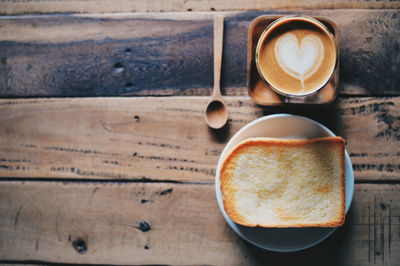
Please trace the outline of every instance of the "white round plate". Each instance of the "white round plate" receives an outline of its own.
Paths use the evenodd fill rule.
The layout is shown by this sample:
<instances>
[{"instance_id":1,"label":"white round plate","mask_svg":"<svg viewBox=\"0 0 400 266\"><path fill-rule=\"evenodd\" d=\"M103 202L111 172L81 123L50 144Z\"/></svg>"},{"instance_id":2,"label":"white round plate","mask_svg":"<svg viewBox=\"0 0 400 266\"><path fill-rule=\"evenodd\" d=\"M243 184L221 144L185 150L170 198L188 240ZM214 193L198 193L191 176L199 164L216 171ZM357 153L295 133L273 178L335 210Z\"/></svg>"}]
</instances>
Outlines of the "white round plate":
<instances>
[{"instance_id":1,"label":"white round plate","mask_svg":"<svg viewBox=\"0 0 400 266\"><path fill-rule=\"evenodd\" d=\"M243 140L253 137L268 137L279 138L302 139L310 139L331 136L335 136L335 134L327 128L319 123L305 117L286 114L276 114L259 118L246 125L235 134L226 145L220 157L217 167L215 185L218 204L221 211L225 219L230 226L236 233L249 242L261 248L272 251L283 252L289 252L302 250L313 246L321 242L333 233L336 228L276 228L247 227L235 223L230 219L224 210L220 188L220 179L219 177L220 169L225 158L234 146ZM345 174L346 180L345 184L346 198L346 214L350 207L353 195L354 187L354 179L352 166L349 155L346 150L345 155Z\"/></svg>"}]
</instances>

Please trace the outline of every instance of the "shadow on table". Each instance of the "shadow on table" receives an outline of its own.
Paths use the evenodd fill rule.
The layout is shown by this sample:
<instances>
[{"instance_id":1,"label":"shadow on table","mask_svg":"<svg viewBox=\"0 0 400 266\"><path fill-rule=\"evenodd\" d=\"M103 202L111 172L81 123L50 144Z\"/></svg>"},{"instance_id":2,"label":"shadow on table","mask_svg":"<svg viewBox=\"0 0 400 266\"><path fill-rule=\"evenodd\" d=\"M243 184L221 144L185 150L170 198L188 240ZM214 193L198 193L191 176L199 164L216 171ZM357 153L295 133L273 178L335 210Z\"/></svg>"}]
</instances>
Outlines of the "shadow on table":
<instances>
[{"instance_id":1,"label":"shadow on table","mask_svg":"<svg viewBox=\"0 0 400 266\"><path fill-rule=\"evenodd\" d=\"M263 106L258 106L261 110L261 116L265 116L280 113L284 113L302 116L312 119L318 122L332 130L336 135L340 136L345 137L344 133L345 131L344 124L342 120L341 112L343 112L338 105L338 101L334 101L334 102L328 105L300 106L269 107ZM208 127L209 133L213 140L219 143L226 143L229 139L235 132L231 132L232 123L229 119L225 126L220 129L214 129Z\"/></svg>"},{"instance_id":2,"label":"shadow on table","mask_svg":"<svg viewBox=\"0 0 400 266\"><path fill-rule=\"evenodd\" d=\"M328 105L301 106L296 106L274 107L262 107L262 115L265 116L278 113L285 113L302 116L312 119L318 122L327 127L331 130L337 135L342 136L344 123L342 121L342 116L339 114L343 111L339 108L337 100L336 100Z\"/></svg>"},{"instance_id":3,"label":"shadow on table","mask_svg":"<svg viewBox=\"0 0 400 266\"><path fill-rule=\"evenodd\" d=\"M242 245L246 260L251 265L266 265L270 266L281 265L297 265L318 266L343 265L343 258L341 256L343 247L343 243L346 236L347 228L338 228L330 237L321 243L315 246L302 251L283 253L264 250L253 245L243 240L246 244Z\"/></svg>"},{"instance_id":4,"label":"shadow on table","mask_svg":"<svg viewBox=\"0 0 400 266\"><path fill-rule=\"evenodd\" d=\"M358 218L354 208L357 206L351 206L346 216L345 225L336 229L329 237L320 243L310 248L301 251L293 252L274 252L265 250L257 247L242 239L241 238L242 244L241 246L243 254L248 265L262 265L275 266L279 265L314 266L334 266L354 265L354 259L357 259L357 256L365 256L363 255L353 253L361 251L356 249L357 234L363 231L360 227L364 226L357 223Z\"/></svg>"},{"instance_id":5,"label":"shadow on table","mask_svg":"<svg viewBox=\"0 0 400 266\"><path fill-rule=\"evenodd\" d=\"M228 121L223 127L219 129L215 129L208 127L210 135L215 141L219 143L223 143L227 142L230 135L231 127L231 123L228 119Z\"/></svg>"}]
</instances>

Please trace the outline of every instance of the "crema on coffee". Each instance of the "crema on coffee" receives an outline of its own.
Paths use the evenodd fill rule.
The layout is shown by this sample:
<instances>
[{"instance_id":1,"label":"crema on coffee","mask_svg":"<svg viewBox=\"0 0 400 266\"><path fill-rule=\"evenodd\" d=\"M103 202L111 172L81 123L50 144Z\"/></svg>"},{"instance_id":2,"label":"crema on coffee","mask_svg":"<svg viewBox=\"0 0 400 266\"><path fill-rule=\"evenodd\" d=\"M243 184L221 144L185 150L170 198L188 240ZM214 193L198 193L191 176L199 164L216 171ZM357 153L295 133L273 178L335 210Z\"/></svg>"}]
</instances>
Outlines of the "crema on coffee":
<instances>
[{"instance_id":1,"label":"crema on coffee","mask_svg":"<svg viewBox=\"0 0 400 266\"><path fill-rule=\"evenodd\" d=\"M331 34L324 26L314 19L303 17L291 17L285 19L279 20L274 23L262 34L257 47L257 67L260 74L269 84L275 90L285 95L306 95L315 92L326 84L330 78L334 70L337 56L335 42Z\"/></svg>"}]
</instances>

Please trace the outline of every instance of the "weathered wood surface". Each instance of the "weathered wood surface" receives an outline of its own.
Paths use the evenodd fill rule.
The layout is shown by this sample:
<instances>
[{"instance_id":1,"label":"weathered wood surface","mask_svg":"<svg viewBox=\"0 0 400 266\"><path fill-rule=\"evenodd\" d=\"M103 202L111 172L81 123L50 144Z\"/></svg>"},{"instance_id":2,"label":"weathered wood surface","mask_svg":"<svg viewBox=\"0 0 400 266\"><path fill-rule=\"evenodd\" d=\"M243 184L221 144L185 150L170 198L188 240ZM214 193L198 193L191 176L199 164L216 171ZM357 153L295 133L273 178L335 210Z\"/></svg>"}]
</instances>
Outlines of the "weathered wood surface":
<instances>
[{"instance_id":1,"label":"weathered wood surface","mask_svg":"<svg viewBox=\"0 0 400 266\"><path fill-rule=\"evenodd\" d=\"M140 179L208 182L214 179L216 165L220 154L227 140L243 126L249 122L261 116L281 112L281 108L262 108L257 106L246 97L225 97L230 113L230 121L223 131L210 131L204 122L203 113L208 97L167 97L157 98L147 97L145 98L96 98L0 100L0 176L8 178L18 177L100 179ZM302 115L315 119L346 139L357 180L400 180L399 142L400 138L400 97L377 98L359 97L339 98L333 105L323 107L296 109L284 109L284 112Z\"/></svg>"},{"instance_id":2,"label":"weathered wood surface","mask_svg":"<svg viewBox=\"0 0 400 266\"><path fill-rule=\"evenodd\" d=\"M170 264L263 265L267 262L272 265L396 265L400 259L400 151L400 75L400 1L258 1L159 0L154 1L120 0L16 1L0 0L0 14L145 12L154 11L225 11L262 9L271 11L226 12L224 55L222 74L223 93L242 97L227 97L231 121L223 131L210 131L202 120L207 97L138 98L0 99L0 263L76 263L137 265L150 264ZM173 13L157 13L23 16L0 17L0 97L97 96L208 95L212 87L212 17L219 12L195 12ZM339 229L327 240L315 247L301 252L282 254L263 251L242 240L229 228L219 211L215 198L214 177L217 160L227 140L245 124L261 116L279 112L305 115L322 123L346 139L356 177L355 196L345 226ZM264 108L257 106L246 97L246 72L247 30L252 19L263 14L291 14L295 13L328 17L338 24L341 36L340 94L345 95L329 106L294 108ZM322 8L391 8L395 10L314 10Z\"/></svg>"},{"instance_id":3,"label":"weathered wood surface","mask_svg":"<svg viewBox=\"0 0 400 266\"><path fill-rule=\"evenodd\" d=\"M20 0L0 0L0 14L54 13L101 13L124 12L156 12L179 11L210 11L249 10L262 9L266 10L281 9L320 9L325 8L329 9L358 8L376 8L380 9L395 8L400 8L399 1L395 0L365 0L361 1L353 0L329 0L325 1L313 0L302 1L290 0L283 1L265 0L222 0L217 1L209 0L115 0L111 2L107 0L48 0L44 2L39 0L32 0L28 1Z\"/></svg>"},{"instance_id":4,"label":"weathered wood surface","mask_svg":"<svg viewBox=\"0 0 400 266\"><path fill-rule=\"evenodd\" d=\"M59 263L126 264L136 265L149 264L204 265L264 265L267 260L269 265L382 265L396 265L400 259L400 203L399 199L400 185L356 184L354 200L344 227L340 228L327 240L315 247L301 252L281 254L261 250L242 240L229 228L219 211L215 197L214 184L182 184L128 183L124 184L33 182L0 182L0 259L12 261L34 260ZM80 254L74 247L80 238L80 246L86 246L86 253ZM147 231L141 231L140 224L144 220L151 228Z\"/></svg>"},{"instance_id":5,"label":"weathered wood surface","mask_svg":"<svg viewBox=\"0 0 400 266\"><path fill-rule=\"evenodd\" d=\"M150 95L208 95L212 87L213 74L212 69L212 17L215 12L197 13L177 13L94 15L69 15L0 17L0 97L53 96L81 96ZM304 14L331 18L338 26L341 37L340 94L373 95L400 95L400 37L400 10L304 10L302 11L268 11L226 12L224 51L222 74L222 87L226 95L247 95L246 84L247 33L250 22L256 17L263 14ZM72 3L75 1L56 1L60 3Z\"/></svg>"}]
</instances>

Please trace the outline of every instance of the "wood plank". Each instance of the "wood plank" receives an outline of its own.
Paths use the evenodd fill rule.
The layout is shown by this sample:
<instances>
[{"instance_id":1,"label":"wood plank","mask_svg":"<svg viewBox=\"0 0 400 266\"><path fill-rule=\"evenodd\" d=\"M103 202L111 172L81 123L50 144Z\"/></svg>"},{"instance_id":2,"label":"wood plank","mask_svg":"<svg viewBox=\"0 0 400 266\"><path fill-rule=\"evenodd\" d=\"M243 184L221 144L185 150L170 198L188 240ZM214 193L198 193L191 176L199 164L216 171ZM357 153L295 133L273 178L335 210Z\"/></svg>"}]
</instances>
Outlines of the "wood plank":
<instances>
[{"instance_id":1,"label":"wood plank","mask_svg":"<svg viewBox=\"0 0 400 266\"><path fill-rule=\"evenodd\" d=\"M171 95L208 95L212 87L213 74L212 69L212 17L216 12L195 13L145 13L129 14L32 16L0 17L0 97L61 96ZM226 12L224 53L222 72L222 87L225 94L232 95L246 95L246 71L247 33L249 25L254 18L263 14L302 14L327 17L337 24L341 35L340 82L339 92L343 94L372 95L400 95L399 56L400 10L304 10L302 11L266 11Z\"/></svg>"},{"instance_id":2,"label":"wood plank","mask_svg":"<svg viewBox=\"0 0 400 266\"><path fill-rule=\"evenodd\" d=\"M217 207L213 184L196 185L141 183L110 184L88 183L83 184L50 182L0 182L0 259L14 261L35 260L61 263L128 264L134 265L153 264L168 264L191 265L207 264L220 265L265 265L266 260L272 265L374 265L395 265L400 259L400 206L399 199L400 185L357 184L353 203L345 225L339 229L328 239L316 247L300 252L284 254L263 251L247 243L234 234L224 220ZM86 252L81 254L75 249L78 239L82 240L79 244L86 247ZM146 221L150 227L149 231L140 230L141 221Z\"/></svg>"},{"instance_id":3,"label":"wood plank","mask_svg":"<svg viewBox=\"0 0 400 266\"><path fill-rule=\"evenodd\" d=\"M208 97L148 97L144 98L96 98L0 100L0 177L16 177L106 179L144 179L201 182L208 182L214 179L216 165L220 154L227 140L248 122L265 115L283 112L307 116L320 122L330 128L337 134L346 138L348 150L352 159L357 180L400 180L400 170L398 145L400 137L400 97L376 98L355 97L338 99L334 104L324 107L304 108L300 109L264 108L257 106L246 97L225 97L230 113L230 123L221 131L210 131L204 122L203 113Z\"/></svg>"},{"instance_id":4,"label":"wood plank","mask_svg":"<svg viewBox=\"0 0 400 266\"><path fill-rule=\"evenodd\" d=\"M284 1L262 0L221 0L217 1L207 0L130 0L114 0L112 4L106 0L47 0L45 3L39 0L24 1L20 0L18 1L0 0L0 10L2 14L50 13L102 13L125 12L156 12L179 11L206 11L215 10L220 11L265 9L269 10L284 9L321 9L325 8L332 9L355 8L376 8L380 9L391 8L400 8L399 1L383 0L362 1L352 0L336 0L320 1L316 0L298 1L290 0Z\"/></svg>"}]
</instances>

